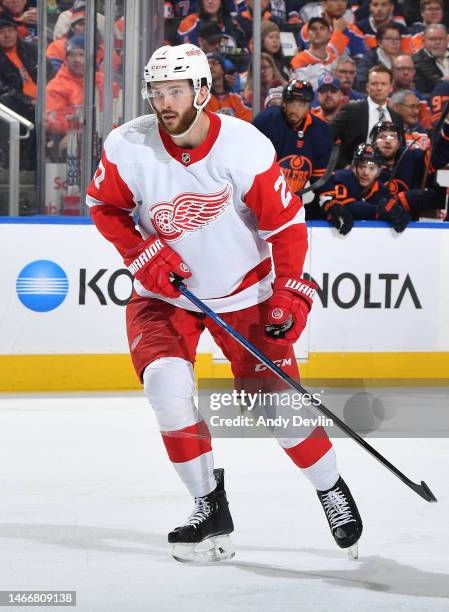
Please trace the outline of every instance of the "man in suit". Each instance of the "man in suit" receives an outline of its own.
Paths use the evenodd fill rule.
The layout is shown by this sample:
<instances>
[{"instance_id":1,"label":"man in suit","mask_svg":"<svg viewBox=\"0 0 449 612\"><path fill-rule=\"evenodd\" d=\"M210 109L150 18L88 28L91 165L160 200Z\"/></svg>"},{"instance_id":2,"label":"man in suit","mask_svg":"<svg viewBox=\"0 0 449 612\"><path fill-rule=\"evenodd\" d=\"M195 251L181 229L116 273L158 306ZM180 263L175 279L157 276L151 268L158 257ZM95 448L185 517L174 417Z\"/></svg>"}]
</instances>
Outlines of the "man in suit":
<instances>
[{"instance_id":1,"label":"man in suit","mask_svg":"<svg viewBox=\"0 0 449 612\"><path fill-rule=\"evenodd\" d=\"M425 94L429 95L437 84L443 79L449 79L448 35L445 25L441 24L434 24L426 27L424 34L424 48L412 56L415 66L416 71L415 84L418 90Z\"/></svg>"},{"instance_id":2,"label":"man in suit","mask_svg":"<svg viewBox=\"0 0 449 612\"><path fill-rule=\"evenodd\" d=\"M392 88L393 79L391 71L382 64L378 64L371 68L368 75L367 91L368 95L367 99L351 102L341 109L331 123L334 139L342 141L337 168L342 168L350 164L354 153L358 145L369 140L369 134L376 123L386 121L391 121L399 127L403 127L403 121L399 114L387 107L386 102Z\"/></svg>"}]
</instances>

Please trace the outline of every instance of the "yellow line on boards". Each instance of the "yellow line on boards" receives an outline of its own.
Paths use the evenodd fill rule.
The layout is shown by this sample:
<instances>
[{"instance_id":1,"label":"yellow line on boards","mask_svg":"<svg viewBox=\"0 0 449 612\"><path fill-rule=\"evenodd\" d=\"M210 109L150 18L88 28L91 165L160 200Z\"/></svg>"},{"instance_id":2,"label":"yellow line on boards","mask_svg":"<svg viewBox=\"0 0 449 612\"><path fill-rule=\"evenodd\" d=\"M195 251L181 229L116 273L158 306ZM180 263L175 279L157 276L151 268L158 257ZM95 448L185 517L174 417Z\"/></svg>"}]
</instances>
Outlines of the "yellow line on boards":
<instances>
[{"instance_id":1,"label":"yellow line on boards","mask_svg":"<svg viewBox=\"0 0 449 612\"><path fill-rule=\"evenodd\" d=\"M136 390L142 388L133 369L130 357L126 354L80 354L60 355L0 355L0 392L86 391ZM310 353L307 361L300 363L302 381L336 381L341 378L343 384L350 379L375 383L398 380L405 384L422 383L427 379L435 384L444 384L449 377L449 352L429 352L387 353L375 352L337 353ZM230 364L225 362L214 362L211 354L198 354L195 368L196 378L203 379L232 378Z\"/></svg>"}]
</instances>

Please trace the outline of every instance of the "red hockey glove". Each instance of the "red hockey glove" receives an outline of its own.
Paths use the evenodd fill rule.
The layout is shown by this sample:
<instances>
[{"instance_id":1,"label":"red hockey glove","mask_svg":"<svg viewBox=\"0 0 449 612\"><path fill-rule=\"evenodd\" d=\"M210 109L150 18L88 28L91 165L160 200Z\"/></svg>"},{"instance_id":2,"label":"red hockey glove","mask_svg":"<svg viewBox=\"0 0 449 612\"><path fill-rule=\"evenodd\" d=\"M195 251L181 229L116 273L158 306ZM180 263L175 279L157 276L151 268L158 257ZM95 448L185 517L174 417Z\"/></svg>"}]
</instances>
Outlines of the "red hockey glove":
<instances>
[{"instance_id":1,"label":"red hockey glove","mask_svg":"<svg viewBox=\"0 0 449 612\"><path fill-rule=\"evenodd\" d=\"M156 236L152 236L129 251L125 255L124 262L128 269L133 275L143 286L147 290L161 295L165 297L174 298L179 297L180 293L171 282L171 275L174 274L178 275L184 279L190 277L191 273L188 267L182 260L178 254L165 244L163 240Z\"/></svg>"},{"instance_id":2,"label":"red hockey glove","mask_svg":"<svg viewBox=\"0 0 449 612\"><path fill-rule=\"evenodd\" d=\"M266 334L269 339L273 339L277 342L283 344L290 344L296 342L300 336L306 325L308 315L312 305L316 287L315 283L302 278L281 277L275 279L273 290L273 294L268 303L268 318L269 324L265 326Z\"/></svg>"}]
</instances>

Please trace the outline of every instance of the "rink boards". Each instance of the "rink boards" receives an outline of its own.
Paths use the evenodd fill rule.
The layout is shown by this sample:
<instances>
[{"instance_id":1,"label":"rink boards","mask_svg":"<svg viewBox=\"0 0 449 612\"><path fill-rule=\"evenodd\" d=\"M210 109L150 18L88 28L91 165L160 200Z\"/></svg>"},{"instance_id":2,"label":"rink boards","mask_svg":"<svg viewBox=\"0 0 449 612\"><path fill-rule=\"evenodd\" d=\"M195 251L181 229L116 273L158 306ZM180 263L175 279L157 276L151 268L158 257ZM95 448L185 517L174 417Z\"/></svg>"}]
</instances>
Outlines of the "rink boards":
<instances>
[{"instance_id":1,"label":"rink boards","mask_svg":"<svg viewBox=\"0 0 449 612\"><path fill-rule=\"evenodd\" d=\"M309 225L309 250L305 270L318 284L319 290L307 329L295 348L304 378L401 379L446 379L449 368L449 283L447 279L449 256L449 223L412 223L401 236L382 223L359 222L348 236L342 237L325 222L314 222ZM45 218L15 219L3 218L0 227L3 270L1 277L0 391L130 389L140 386L129 361L124 319L125 307L131 291L131 279L114 247L103 239L87 218ZM230 367L209 335L204 333L200 341L196 372L202 378L230 377Z\"/></svg>"}]
</instances>

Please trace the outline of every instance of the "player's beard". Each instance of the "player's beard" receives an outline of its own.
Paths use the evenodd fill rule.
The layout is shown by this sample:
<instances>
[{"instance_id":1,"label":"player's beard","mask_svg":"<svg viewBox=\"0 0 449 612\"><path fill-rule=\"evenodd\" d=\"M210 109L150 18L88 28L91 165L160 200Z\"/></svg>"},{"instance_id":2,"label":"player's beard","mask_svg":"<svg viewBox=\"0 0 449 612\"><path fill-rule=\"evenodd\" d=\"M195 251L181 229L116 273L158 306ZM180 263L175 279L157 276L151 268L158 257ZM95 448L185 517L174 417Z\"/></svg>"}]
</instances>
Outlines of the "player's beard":
<instances>
[{"instance_id":1,"label":"player's beard","mask_svg":"<svg viewBox=\"0 0 449 612\"><path fill-rule=\"evenodd\" d=\"M381 150L382 155L385 161L390 161L394 159L397 153L397 151L392 148L385 148L384 146Z\"/></svg>"},{"instance_id":2,"label":"player's beard","mask_svg":"<svg viewBox=\"0 0 449 612\"><path fill-rule=\"evenodd\" d=\"M174 111L170 111L170 114L173 114L177 116L178 120L176 127L172 128L167 126L163 118L162 113L156 110L155 111L159 123L164 130L170 135L174 135L181 134L187 130L195 119L197 114L197 110L192 107L181 114Z\"/></svg>"}]
</instances>

